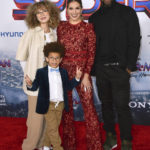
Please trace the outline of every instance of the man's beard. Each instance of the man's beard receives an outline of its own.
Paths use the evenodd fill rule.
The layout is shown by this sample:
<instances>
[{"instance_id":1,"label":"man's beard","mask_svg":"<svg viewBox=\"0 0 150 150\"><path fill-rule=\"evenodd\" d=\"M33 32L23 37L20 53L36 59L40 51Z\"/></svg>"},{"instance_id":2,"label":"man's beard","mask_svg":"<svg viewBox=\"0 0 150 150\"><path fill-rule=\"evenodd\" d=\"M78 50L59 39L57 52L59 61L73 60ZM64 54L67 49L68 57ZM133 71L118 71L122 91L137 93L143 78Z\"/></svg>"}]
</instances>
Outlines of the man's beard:
<instances>
[{"instance_id":1,"label":"man's beard","mask_svg":"<svg viewBox=\"0 0 150 150\"><path fill-rule=\"evenodd\" d=\"M104 3L104 0L102 0L102 6L105 7L110 7L114 4L115 0L110 0L112 1L108 4Z\"/></svg>"}]
</instances>

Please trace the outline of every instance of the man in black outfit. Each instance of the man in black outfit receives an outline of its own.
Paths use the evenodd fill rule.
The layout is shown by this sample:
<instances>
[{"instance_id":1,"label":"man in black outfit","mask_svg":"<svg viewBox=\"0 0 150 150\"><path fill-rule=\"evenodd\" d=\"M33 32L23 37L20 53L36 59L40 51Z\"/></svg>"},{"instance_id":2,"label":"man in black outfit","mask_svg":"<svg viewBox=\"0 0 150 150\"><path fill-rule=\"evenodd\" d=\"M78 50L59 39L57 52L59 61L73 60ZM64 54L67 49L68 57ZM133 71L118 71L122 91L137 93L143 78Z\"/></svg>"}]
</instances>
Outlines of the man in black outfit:
<instances>
[{"instance_id":1,"label":"man in black outfit","mask_svg":"<svg viewBox=\"0 0 150 150\"><path fill-rule=\"evenodd\" d=\"M118 121L120 129L120 135L122 143L121 146L122 150L131 150L132 148L131 139L132 141L131 130L132 120L129 105L128 105L130 97L130 86L129 81L131 72L136 70L136 63L139 52L140 42L141 37L140 34L140 29L138 19L135 11L130 7L122 5L118 3L113 0L102 0L100 9L96 12L89 18L89 22L93 23L95 30L97 43L96 46L96 53L95 60L92 72L92 75L96 75L96 82L98 89L99 98L101 99L102 103L102 109L104 124L104 128L106 131L106 140L104 144L104 149L109 150L116 142L115 121L114 106L117 113Z\"/></svg>"}]
</instances>

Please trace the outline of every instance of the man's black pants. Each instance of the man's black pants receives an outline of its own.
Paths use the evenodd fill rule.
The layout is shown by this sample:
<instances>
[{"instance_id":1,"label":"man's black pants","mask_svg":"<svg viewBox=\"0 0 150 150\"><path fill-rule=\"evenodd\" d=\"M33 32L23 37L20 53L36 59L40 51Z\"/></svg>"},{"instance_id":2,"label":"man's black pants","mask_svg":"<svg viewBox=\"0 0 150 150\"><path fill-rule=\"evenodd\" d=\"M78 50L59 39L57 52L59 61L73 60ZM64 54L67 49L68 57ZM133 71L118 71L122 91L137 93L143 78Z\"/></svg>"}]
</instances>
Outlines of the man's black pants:
<instances>
[{"instance_id":1,"label":"man's black pants","mask_svg":"<svg viewBox=\"0 0 150 150\"><path fill-rule=\"evenodd\" d=\"M96 82L98 90L98 94L100 99L102 102L102 111L104 123L104 129L108 132L115 134L115 120L114 105L117 114L120 131L120 134L121 140L131 140L132 138L131 133L131 129L132 121L130 109L128 103L129 103L130 95L130 86L129 82L130 76L126 70L124 69L122 69L118 66L105 66L103 65L99 67L100 69L96 71Z\"/></svg>"}]
</instances>

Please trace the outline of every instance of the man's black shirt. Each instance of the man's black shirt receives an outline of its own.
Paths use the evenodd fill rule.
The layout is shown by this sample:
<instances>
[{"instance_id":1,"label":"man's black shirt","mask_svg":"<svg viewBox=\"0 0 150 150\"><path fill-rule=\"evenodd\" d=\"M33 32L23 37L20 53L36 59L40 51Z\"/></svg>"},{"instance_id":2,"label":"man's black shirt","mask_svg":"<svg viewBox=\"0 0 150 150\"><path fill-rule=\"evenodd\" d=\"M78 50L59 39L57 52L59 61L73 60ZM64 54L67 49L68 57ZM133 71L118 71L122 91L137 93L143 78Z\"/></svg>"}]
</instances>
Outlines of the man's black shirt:
<instances>
[{"instance_id":1,"label":"man's black shirt","mask_svg":"<svg viewBox=\"0 0 150 150\"><path fill-rule=\"evenodd\" d=\"M131 8L132 7L122 5L116 2L115 1L111 7L107 7L101 6L100 9L91 16L90 17L88 22L93 23L95 30L97 43L96 44L96 53L95 60L93 70L95 70L94 68L99 69L99 65L110 63L114 63L118 62L121 67L125 69L127 68L131 70L132 71L136 70L136 63L139 52L140 42L140 30L138 18L135 11Z\"/></svg>"}]
</instances>

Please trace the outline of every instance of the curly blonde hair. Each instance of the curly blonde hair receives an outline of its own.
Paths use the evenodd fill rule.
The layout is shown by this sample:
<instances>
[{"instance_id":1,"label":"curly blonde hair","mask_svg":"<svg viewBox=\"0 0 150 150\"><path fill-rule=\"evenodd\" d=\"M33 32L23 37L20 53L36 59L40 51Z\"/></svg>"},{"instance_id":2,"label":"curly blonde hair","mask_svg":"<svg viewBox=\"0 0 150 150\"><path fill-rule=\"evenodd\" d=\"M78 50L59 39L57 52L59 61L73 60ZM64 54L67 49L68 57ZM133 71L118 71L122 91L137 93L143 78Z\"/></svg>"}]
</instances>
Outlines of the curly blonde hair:
<instances>
[{"instance_id":1,"label":"curly blonde hair","mask_svg":"<svg viewBox=\"0 0 150 150\"><path fill-rule=\"evenodd\" d=\"M50 19L48 23L49 27L53 28L53 29L57 27L60 21L60 11L52 2L45 0L44 1L38 2L35 3L30 5L27 10L27 14L25 20L26 23L29 28L33 28L39 26L40 24L40 23L37 19L36 14L39 9L43 9L43 8L48 10L50 17Z\"/></svg>"}]
</instances>

